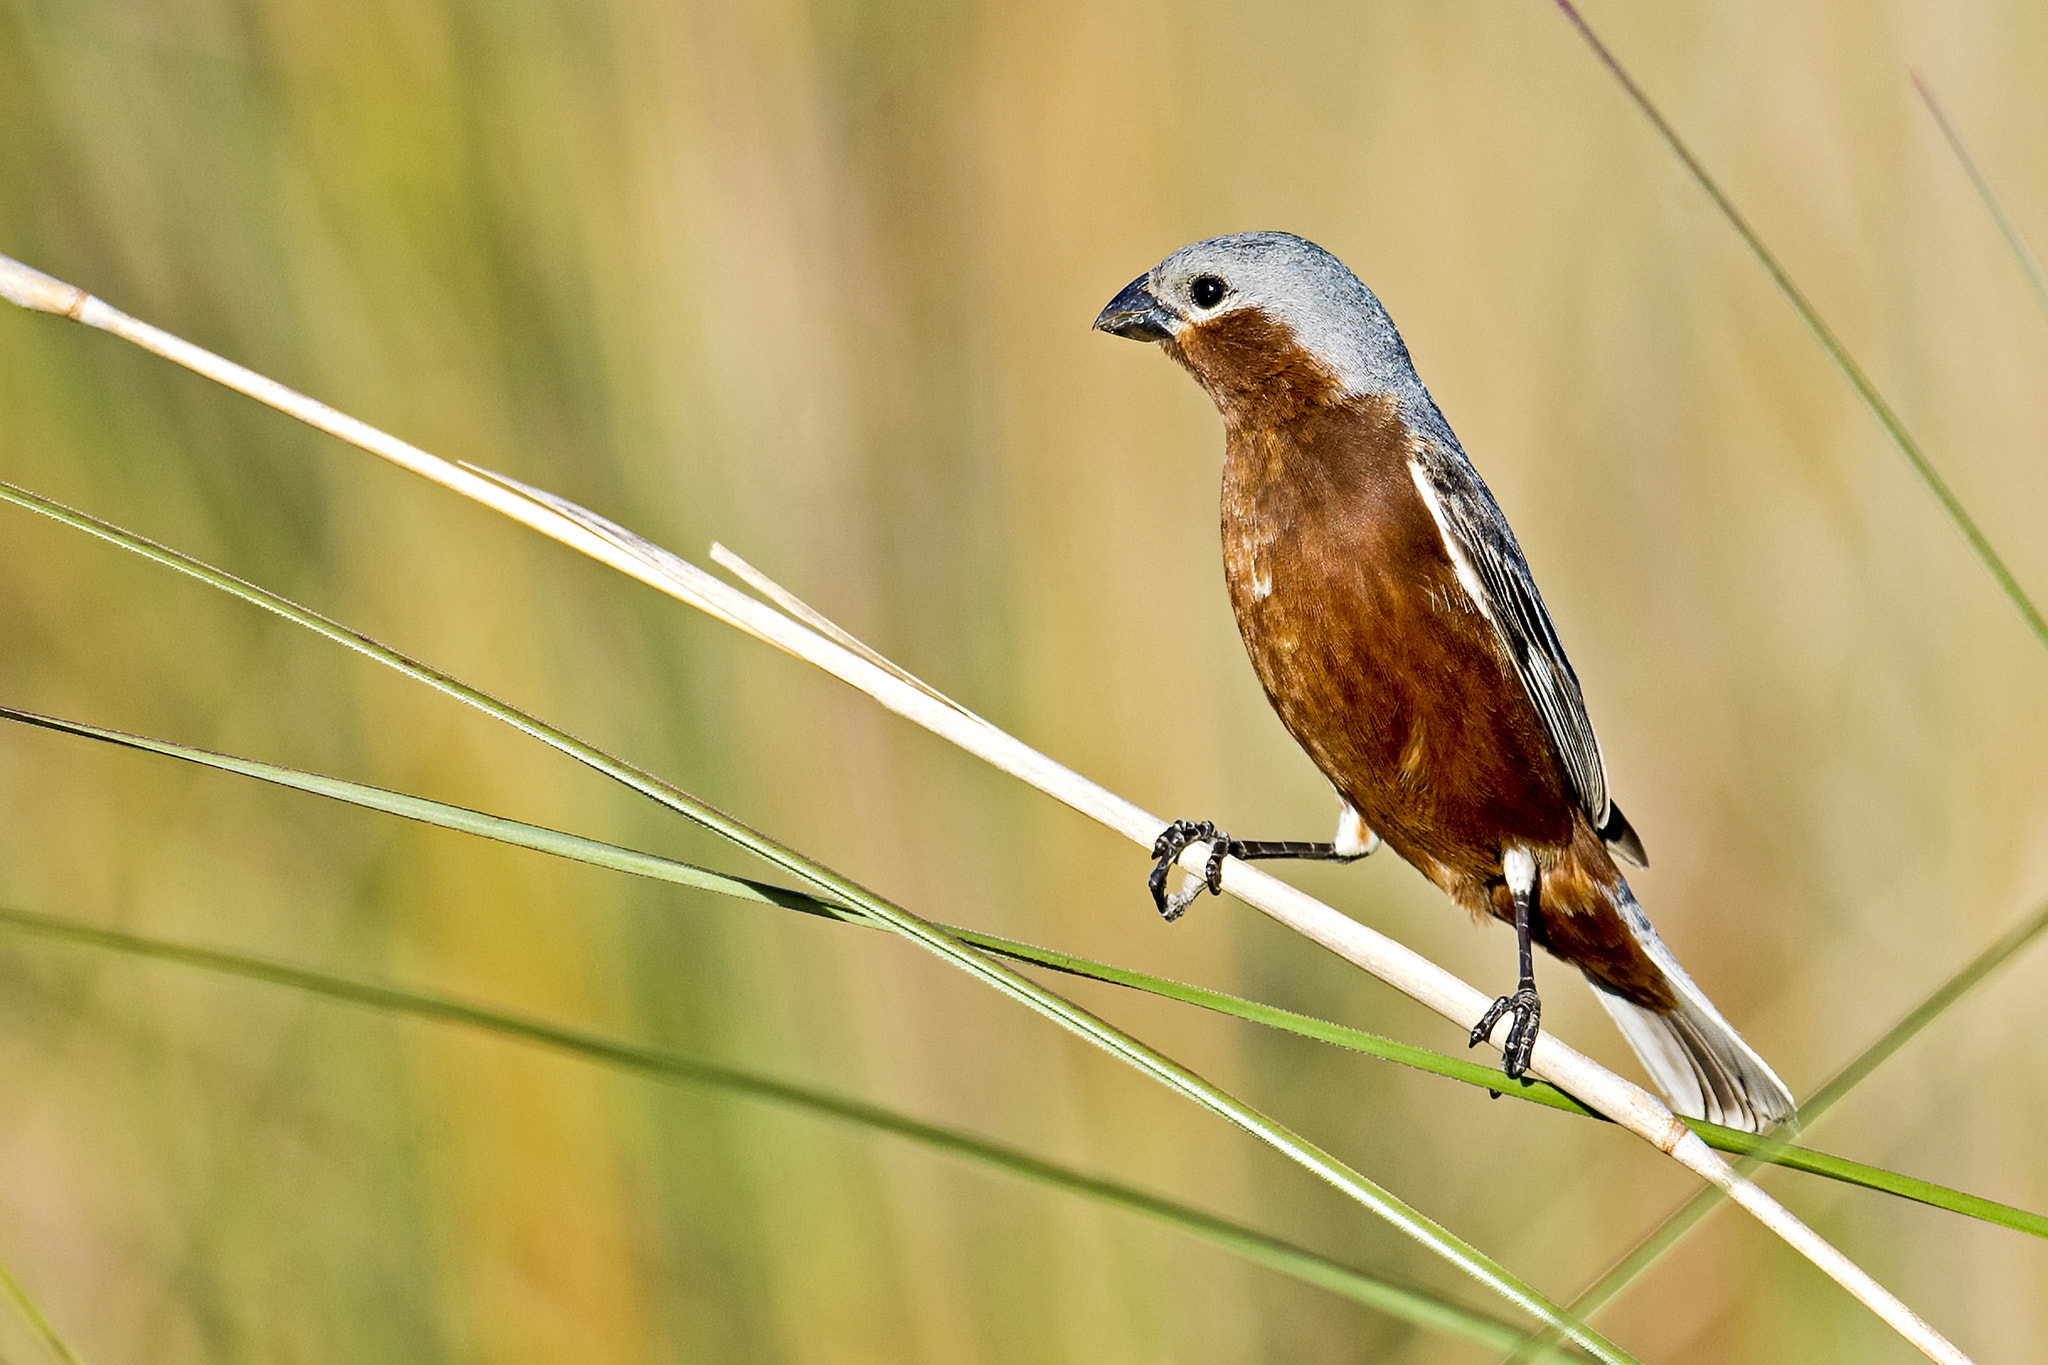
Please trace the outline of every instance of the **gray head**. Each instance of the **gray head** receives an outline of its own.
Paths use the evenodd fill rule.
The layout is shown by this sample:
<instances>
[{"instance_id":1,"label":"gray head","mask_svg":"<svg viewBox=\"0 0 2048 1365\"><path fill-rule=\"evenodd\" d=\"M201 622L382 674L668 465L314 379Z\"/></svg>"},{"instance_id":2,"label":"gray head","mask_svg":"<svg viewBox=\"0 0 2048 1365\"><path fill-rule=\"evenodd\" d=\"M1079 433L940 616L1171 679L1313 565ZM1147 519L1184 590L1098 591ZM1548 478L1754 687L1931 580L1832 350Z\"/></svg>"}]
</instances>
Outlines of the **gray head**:
<instances>
[{"instance_id":1,"label":"gray head","mask_svg":"<svg viewBox=\"0 0 2048 1365\"><path fill-rule=\"evenodd\" d=\"M1251 232L1214 238L1178 249L1118 294L1097 318L1094 328L1136 340L1178 342L1190 331L1252 310L1285 327L1297 343L1351 395L1388 394L1406 407L1429 404L1401 338L1379 300L1333 255L1305 239L1283 232Z\"/></svg>"}]
</instances>

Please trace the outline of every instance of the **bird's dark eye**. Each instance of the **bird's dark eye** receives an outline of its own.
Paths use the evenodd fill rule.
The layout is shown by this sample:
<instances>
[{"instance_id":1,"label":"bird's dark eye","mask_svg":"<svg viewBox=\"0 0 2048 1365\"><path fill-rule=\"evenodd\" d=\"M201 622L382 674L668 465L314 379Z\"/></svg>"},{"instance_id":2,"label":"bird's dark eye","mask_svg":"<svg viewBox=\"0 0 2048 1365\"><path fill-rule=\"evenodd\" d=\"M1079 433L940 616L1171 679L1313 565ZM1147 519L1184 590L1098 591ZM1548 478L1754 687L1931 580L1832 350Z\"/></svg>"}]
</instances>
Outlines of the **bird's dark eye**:
<instances>
[{"instance_id":1,"label":"bird's dark eye","mask_svg":"<svg viewBox=\"0 0 2048 1365\"><path fill-rule=\"evenodd\" d=\"M1195 278L1190 284L1190 297L1197 306L1204 308L1212 308L1221 301L1228 292L1228 287L1222 279L1213 275L1203 275Z\"/></svg>"}]
</instances>

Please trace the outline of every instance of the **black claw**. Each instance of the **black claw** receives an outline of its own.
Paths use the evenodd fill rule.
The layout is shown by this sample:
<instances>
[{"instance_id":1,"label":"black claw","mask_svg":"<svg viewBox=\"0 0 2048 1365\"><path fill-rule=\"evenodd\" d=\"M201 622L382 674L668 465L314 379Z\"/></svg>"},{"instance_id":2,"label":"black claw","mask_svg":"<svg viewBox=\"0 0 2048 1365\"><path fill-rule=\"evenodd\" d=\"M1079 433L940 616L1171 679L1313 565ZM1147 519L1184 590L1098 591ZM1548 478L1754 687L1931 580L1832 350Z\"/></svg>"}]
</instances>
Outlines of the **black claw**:
<instances>
[{"instance_id":1,"label":"black claw","mask_svg":"<svg viewBox=\"0 0 2048 1365\"><path fill-rule=\"evenodd\" d=\"M1475 1046L1488 1039L1496 1025L1504 1015L1512 1015L1512 1021L1502 1048L1503 1070L1512 1079L1523 1080L1539 1031L1541 1002L1533 986L1523 985L1512 995L1498 998L1471 1032L1470 1045Z\"/></svg>"},{"instance_id":2,"label":"black claw","mask_svg":"<svg viewBox=\"0 0 2048 1365\"><path fill-rule=\"evenodd\" d=\"M1213 839L1211 845L1211 853L1204 870L1203 881L1212 893L1220 895L1222 891L1221 879L1224 858L1229 851L1232 843L1228 836L1218 833Z\"/></svg>"},{"instance_id":3,"label":"black claw","mask_svg":"<svg viewBox=\"0 0 2048 1365\"><path fill-rule=\"evenodd\" d=\"M1222 863L1233 842L1209 821L1191 821L1175 820L1156 840L1152 850L1156 862L1146 882L1163 919L1170 922L1178 919L1204 888L1220 895ZM1182 853L1192 844L1210 842L1212 850L1203 877L1170 897L1166 890L1168 875Z\"/></svg>"},{"instance_id":4,"label":"black claw","mask_svg":"<svg viewBox=\"0 0 2048 1365\"><path fill-rule=\"evenodd\" d=\"M1180 911L1169 912L1169 900L1166 890L1167 877L1171 868L1187 845L1201 837L1201 826L1187 820L1177 820L1164 830L1155 842L1152 852L1156 862L1148 877L1147 884L1161 915L1169 920L1176 917Z\"/></svg>"}]
</instances>

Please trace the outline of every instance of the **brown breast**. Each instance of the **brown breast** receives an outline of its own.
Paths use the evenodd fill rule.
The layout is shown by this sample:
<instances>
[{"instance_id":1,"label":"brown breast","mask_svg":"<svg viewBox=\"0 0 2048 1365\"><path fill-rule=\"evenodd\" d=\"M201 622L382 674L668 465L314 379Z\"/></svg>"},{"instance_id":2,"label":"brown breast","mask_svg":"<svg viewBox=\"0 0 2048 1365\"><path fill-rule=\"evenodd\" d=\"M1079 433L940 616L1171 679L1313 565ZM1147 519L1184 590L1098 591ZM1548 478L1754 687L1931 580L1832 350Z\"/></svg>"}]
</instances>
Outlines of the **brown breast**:
<instances>
[{"instance_id":1,"label":"brown breast","mask_svg":"<svg viewBox=\"0 0 2048 1365\"><path fill-rule=\"evenodd\" d=\"M1355 399L1303 412L1282 426L1234 427L1227 446L1222 499L1226 573L1239 625L1257 674L1284 723L1341 793L1389 843L1441 885L1498 877L1502 850L1512 842L1553 850L1570 842L1572 807L1551 742L1488 624L1457 579L1440 534L1408 471L1410 439L1387 399Z\"/></svg>"},{"instance_id":2,"label":"brown breast","mask_svg":"<svg viewBox=\"0 0 2048 1365\"><path fill-rule=\"evenodd\" d=\"M1226 576L1240 631L1259 679L1284 724L1340 794L1392 848L1468 909L1513 921L1512 904L1502 878L1502 854L1511 843L1530 847L1543 870L1535 938L1600 981L1652 1007L1667 1007L1668 993L1613 906L1621 876L1572 797L1553 743L1490 625L1457 579L1449 553L1408 469L1414 439L1389 398L1348 396L1282 324L1248 310L1187 330L1164 347L1207 388L1226 421L1221 520Z\"/></svg>"},{"instance_id":3,"label":"brown breast","mask_svg":"<svg viewBox=\"0 0 2048 1365\"><path fill-rule=\"evenodd\" d=\"M1226 575L1241 633L1260 681L1286 726L1340 793L1394 849L1473 909L1482 884L1499 879L1501 852L1510 841L1560 851L1571 842L1573 808L1551 741L1485 619L1459 583L1440 534L1408 471L1412 439L1389 398L1347 396L1281 325L1248 310L1186 332L1170 349L1215 398L1228 428L1221 511Z\"/></svg>"}]
</instances>

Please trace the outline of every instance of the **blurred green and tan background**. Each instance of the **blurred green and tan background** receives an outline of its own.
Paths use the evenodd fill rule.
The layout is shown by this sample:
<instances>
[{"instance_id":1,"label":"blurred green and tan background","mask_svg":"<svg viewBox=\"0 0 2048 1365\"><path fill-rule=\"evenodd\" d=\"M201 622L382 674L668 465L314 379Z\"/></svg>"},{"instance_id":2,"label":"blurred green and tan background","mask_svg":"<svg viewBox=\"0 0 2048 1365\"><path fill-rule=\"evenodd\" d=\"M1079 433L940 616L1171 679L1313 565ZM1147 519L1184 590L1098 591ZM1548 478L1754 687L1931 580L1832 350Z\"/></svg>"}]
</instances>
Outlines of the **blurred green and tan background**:
<instances>
[{"instance_id":1,"label":"blurred green and tan background","mask_svg":"<svg viewBox=\"0 0 2048 1365\"><path fill-rule=\"evenodd\" d=\"M1215 523L1220 424L1197 388L1155 352L1088 332L1099 305L1171 247L1222 231L1281 226L1323 242L1378 291L1521 536L1585 684L1617 791L1656 860L1636 889L1693 974L1802 1094L2048 892L2048 661L1737 239L1551 8L1534 0L1272 6L849 0L0 0L0 249L434 450L553 488L694 557L717 537L944 690L1161 815L1210 815L1247 836L1321 837L1332 801L1257 694L1223 599ZM1432 1362L1488 1359L1095 1206L756 1102L651 1086L513 1045L202 974L0 937L0 1250L90 1362ZM197 554L419 655L664 775L924 914L1243 992L1451 1051L1450 1027L1228 900L1162 927L1142 891L1143 854L812 672L511 525L109 338L15 310L0 314L0 475ZM1484 1304L1450 1269L1239 1135L911 947L882 936L644 884L38 731L0 732L0 903L446 990L852 1093L1142 1185ZM1590 11L1866 363L2034 592L2048 595L2048 324L1907 81L1913 65L1938 89L2023 228L2048 247L2048 7L1747 1ZM207 590L22 512L0 534L0 701L415 792L751 872L730 849L466 710ZM1071 993L1323 1144L1557 1295L1570 1295L1689 1191L1681 1174L1617 1131L1145 1000L1072 984ZM1817 1145L2036 1209L2048 1206L2039 951L1951 1012L1816 1133ZM1748 1220L1722 1212L1601 1320L1646 1361L1903 1361L1909 1350ZM1767 1183L1980 1360L2038 1360L2048 1329L2048 1248L2019 1234L1784 1173ZM1390 858L1288 875L1485 986L1506 984L1513 951ZM1636 1075L1591 997L1552 966L1545 1025ZM0 1356L38 1358L10 1318Z\"/></svg>"}]
</instances>

